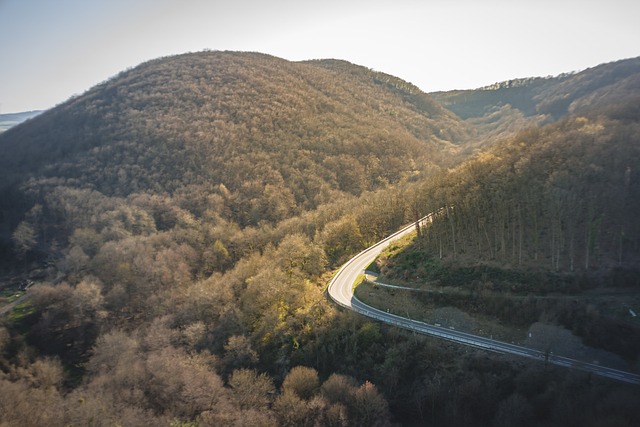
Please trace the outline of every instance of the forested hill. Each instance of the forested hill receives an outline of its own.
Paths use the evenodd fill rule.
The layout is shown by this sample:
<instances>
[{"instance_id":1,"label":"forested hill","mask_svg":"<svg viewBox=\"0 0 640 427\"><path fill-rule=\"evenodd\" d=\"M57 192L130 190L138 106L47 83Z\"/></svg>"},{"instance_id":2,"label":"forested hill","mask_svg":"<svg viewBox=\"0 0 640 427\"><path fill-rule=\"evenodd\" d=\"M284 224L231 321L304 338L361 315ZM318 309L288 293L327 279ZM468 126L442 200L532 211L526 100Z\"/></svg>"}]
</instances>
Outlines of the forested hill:
<instances>
[{"instance_id":1,"label":"forested hill","mask_svg":"<svg viewBox=\"0 0 640 427\"><path fill-rule=\"evenodd\" d=\"M0 135L0 265L3 274L1 304L15 297L24 276L37 282L27 290L28 300L0 321L0 424L14 425L250 425L389 425L388 402L370 381L385 361L387 340L376 326L336 310L323 294L328 270L408 221L405 194L420 178L452 164L469 134L461 120L407 83L345 62L329 61L295 63L256 53L204 52L154 60L127 71Z\"/></svg>"},{"instance_id":2,"label":"forested hill","mask_svg":"<svg viewBox=\"0 0 640 427\"><path fill-rule=\"evenodd\" d=\"M568 74L557 78L516 80L464 94L449 94L449 100L461 108L478 109L474 114L511 102L513 107L501 107L503 112L515 108L527 114L542 114L550 124L529 122L527 127L513 130L512 135L499 142L493 141L493 146L450 172L429 183L423 196L432 209L447 205L456 207L445 215L449 218L440 224L450 237L437 242L439 252L450 245L452 258L462 255L473 262L495 262L513 267L526 265L571 272L622 267L640 268L640 231L636 224L640 196L638 123L640 119L640 57L601 65L576 74ZM513 123L513 116L505 115L494 119ZM500 116L501 113L489 112L487 116Z\"/></svg>"},{"instance_id":3,"label":"forested hill","mask_svg":"<svg viewBox=\"0 0 640 427\"><path fill-rule=\"evenodd\" d=\"M576 73L568 73L553 77L537 77L510 80L474 90L464 90L432 93L431 95L444 106L464 119L483 117L508 104L527 117L538 115L545 116L546 120L556 120L570 114L583 113L600 107L608 102L619 102L630 96L636 97L640 86L640 58L633 58L599 65Z\"/></svg>"},{"instance_id":4,"label":"forested hill","mask_svg":"<svg viewBox=\"0 0 640 427\"><path fill-rule=\"evenodd\" d=\"M617 354L628 362L631 370L636 369L640 354L640 326L635 315L640 299L640 142L640 70L596 88L588 95L586 89L577 97L580 85L589 86L600 77L615 75L617 66L637 64L638 60L598 67L581 75L566 77L558 92L549 94L547 101L573 98L566 116L549 124L528 126L503 138L458 166L425 181L420 192L422 214L436 212L420 235L408 248L393 254L391 263L381 265L382 281L404 285L403 281L434 291L422 300L426 306L444 292L441 304L450 304L477 318L482 316L504 325L528 328L537 323L558 325L573 333L587 345ZM451 295L452 288L459 292L458 298Z\"/></svg>"},{"instance_id":5,"label":"forested hill","mask_svg":"<svg viewBox=\"0 0 640 427\"><path fill-rule=\"evenodd\" d=\"M3 186L14 188L29 179L93 188L104 194L124 196L138 192L169 194L188 186L199 192L218 192L221 184L235 202L228 208L238 212L238 221L244 224L280 220L303 209L313 208L329 198L334 191L356 195L366 190L380 188L450 162L468 133L460 120L414 87L408 93L357 66L344 62L342 67L327 67L324 62L295 63L258 53L202 52L154 60L122 73L21 126L11 129L0 137L0 168L3 172ZM269 194L270 207L260 206L263 194Z\"/></svg>"},{"instance_id":6,"label":"forested hill","mask_svg":"<svg viewBox=\"0 0 640 427\"><path fill-rule=\"evenodd\" d=\"M0 425L200 425L326 425L389 426L392 421L412 425L559 425L605 425L638 418L638 392L537 364L531 366L390 329L331 305L324 292L334 267L422 214L438 211L434 222L406 253L416 268L415 276L403 267L399 277L424 277L430 260L459 262L590 274L611 266L638 266L640 237L636 220L640 199L638 107L634 75L621 73L610 86L586 85L578 100L591 110L523 131L534 123L515 107L499 112L500 126L487 133L488 123L461 119L408 82L343 61L324 60L295 63L257 53L203 52L153 60L135 67L0 135L0 304L17 303L0 322ZM602 344L631 362L637 360L639 338ZM614 335L589 309L571 324L599 326L597 338ZM577 92L577 76L569 76L545 100ZM463 164L465 151L494 146ZM529 292L539 293L541 284L535 283ZM428 293L449 299L453 293ZM489 291L491 278L481 277Z\"/></svg>"},{"instance_id":7,"label":"forested hill","mask_svg":"<svg viewBox=\"0 0 640 427\"><path fill-rule=\"evenodd\" d=\"M427 211L434 211L443 206L453 206L447 212L441 211L429 237L432 252L467 263L490 263L517 268L526 266L571 272L620 267L640 268L640 231L636 223L640 197L638 122L640 118L640 57L601 65L575 74L566 74L558 77L514 80L478 90L434 94L436 98L481 128L491 121L527 125L501 134L503 139L489 138L491 146L451 171L427 183L422 195ZM524 118L534 115L540 118L538 122Z\"/></svg>"},{"instance_id":8,"label":"forested hill","mask_svg":"<svg viewBox=\"0 0 640 427\"><path fill-rule=\"evenodd\" d=\"M434 211L443 206L454 207L442 212L428 235L432 252L453 260L457 258L465 264L491 263L512 268L532 267L565 272L609 271L616 268L627 268L640 272L640 231L636 217L640 209L640 130L637 106L620 104L611 115L603 114L593 117L572 117L542 128L525 131L466 162L449 173L429 182L423 194L427 211ZM635 285L633 279L624 285Z\"/></svg>"}]
</instances>

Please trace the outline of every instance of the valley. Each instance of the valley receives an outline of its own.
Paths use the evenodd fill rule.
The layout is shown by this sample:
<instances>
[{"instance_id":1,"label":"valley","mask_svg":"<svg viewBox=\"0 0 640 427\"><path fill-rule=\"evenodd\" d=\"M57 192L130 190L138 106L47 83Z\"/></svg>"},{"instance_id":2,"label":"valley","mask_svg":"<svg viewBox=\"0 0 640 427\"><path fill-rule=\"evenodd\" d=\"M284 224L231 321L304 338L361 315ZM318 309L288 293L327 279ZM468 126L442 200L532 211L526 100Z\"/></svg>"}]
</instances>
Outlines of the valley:
<instances>
[{"instance_id":1,"label":"valley","mask_svg":"<svg viewBox=\"0 0 640 427\"><path fill-rule=\"evenodd\" d=\"M339 307L328 298L327 287L341 266L384 238L434 211L427 221L404 230L415 237L395 243L349 273L352 285L365 268L373 269L379 282L421 290L391 289L365 281L355 289L359 299L389 314L440 325L430 333L470 332L526 346L527 334L548 334L547 342L529 343L533 355L566 363L564 356L639 374L640 326L628 310L640 313L640 229L635 218L640 210L640 58L624 60L550 78L519 79L476 90L428 94L396 77L338 59L294 62L258 53L206 51L154 59L127 70L0 134L0 272L9 286L2 305L26 298L0 318L0 424L15 425L332 425L515 425L526 418L528 425L634 425L640 389L634 384L542 362L464 346L398 328ZM549 347L549 338L573 347L565 356ZM14 289L23 278L34 278L27 290ZM348 285L339 305L353 303Z\"/></svg>"}]
</instances>

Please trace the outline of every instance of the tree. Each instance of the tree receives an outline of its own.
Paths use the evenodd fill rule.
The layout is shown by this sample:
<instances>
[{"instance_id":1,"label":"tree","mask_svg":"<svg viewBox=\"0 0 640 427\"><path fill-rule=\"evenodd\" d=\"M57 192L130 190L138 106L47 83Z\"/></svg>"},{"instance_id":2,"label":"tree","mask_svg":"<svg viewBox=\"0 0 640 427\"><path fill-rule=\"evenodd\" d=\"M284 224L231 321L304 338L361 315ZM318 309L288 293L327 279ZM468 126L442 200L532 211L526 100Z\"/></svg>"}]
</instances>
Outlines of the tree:
<instances>
[{"instance_id":1,"label":"tree","mask_svg":"<svg viewBox=\"0 0 640 427\"><path fill-rule=\"evenodd\" d=\"M92 228L76 228L69 239L70 247L80 247L84 253L89 256L92 257L96 255L102 242L99 234Z\"/></svg>"},{"instance_id":2,"label":"tree","mask_svg":"<svg viewBox=\"0 0 640 427\"><path fill-rule=\"evenodd\" d=\"M213 245L210 249L205 250L202 256L205 263L205 271L209 272L218 271L222 271L228 266L230 259L230 255L227 249L220 239L216 239Z\"/></svg>"},{"instance_id":3,"label":"tree","mask_svg":"<svg viewBox=\"0 0 640 427\"><path fill-rule=\"evenodd\" d=\"M5 379L0 379L0 425L15 426L20 425L38 427L42 427L60 425L64 425L63 416L63 398L56 389L39 387L35 388L31 387L27 381L23 380L12 382Z\"/></svg>"},{"instance_id":4,"label":"tree","mask_svg":"<svg viewBox=\"0 0 640 427\"><path fill-rule=\"evenodd\" d=\"M351 405L356 391L358 387L356 380L351 377L334 373L329 376L329 378L321 385L321 394L331 403L341 403L345 405Z\"/></svg>"},{"instance_id":5,"label":"tree","mask_svg":"<svg viewBox=\"0 0 640 427\"><path fill-rule=\"evenodd\" d=\"M20 257L25 257L26 253L33 249L36 244L36 233L33 226L27 221L21 221L12 236L15 245L15 249L17 253Z\"/></svg>"},{"instance_id":6,"label":"tree","mask_svg":"<svg viewBox=\"0 0 640 427\"><path fill-rule=\"evenodd\" d=\"M248 338L242 335L237 335L229 338L224 347L225 353L222 362L224 368L223 371L230 373L235 370L241 368L250 368L256 365L258 361L258 353L252 348L251 343Z\"/></svg>"},{"instance_id":7,"label":"tree","mask_svg":"<svg viewBox=\"0 0 640 427\"><path fill-rule=\"evenodd\" d=\"M494 424L496 427L507 426L524 426L531 425L532 423L533 410L531 405L524 396L517 394L512 394L500 403L494 420Z\"/></svg>"},{"instance_id":8,"label":"tree","mask_svg":"<svg viewBox=\"0 0 640 427\"><path fill-rule=\"evenodd\" d=\"M211 357L206 354L188 355L183 350L172 347L166 347L148 354L146 361L144 382L140 385L149 406L157 413L163 413L178 417L191 419L206 411L228 411L227 391L224 389L221 378L210 369Z\"/></svg>"},{"instance_id":9,"label":"tree","mask_svg":"<svg viewBox=\"0 0 640 427\"><path fill-rule=\"evenodd\" d=\"M240 369L233 371L228 381L231 390L231 399L241 410L253 409L258 410L266 408L270 401L275 389L272 379L268 375L248 369Z\"/></svg>"},{"instance_id":10,"label":"tree","mask_svg":"<svg viewBox=\"0 0 640 427\"><path fill-rule=\"evenodd\" d=\"M354 425L361 426L384 426L389 425L389 420L390 416L387 402L374 385L368 381L361 385L354 394L354 402L353 406L354 418L353 416Z\"/></svg>"},{"instance_id":11,"label":"tree","mask_svg":"<svg viewBox=\"0 0 640 427\"><path fill-rule=\"evenodd\" d=\"M296 366L288 373L283 382L282 387L283 391L293 393L300 398L304 400L309 400L319 391L319 383L318 372L312 368L301 366Z\"/></svg>"},{"instance_id":12,"label":"tree","mask_svg":"<svg viewBox=\"0 0 640 427\"><path fill-rule=\"evenodd\" d=\"M309 238L300 234L290 234L283 239L278 246L277 251L277 260L283 270L290 275L298 275L302 274L307 277L312 277L320 275L326 267L327 261L325 254L321 247L311 242Z\"/></svg>"},{"instance_id":13,"label":"tree","mask_svg":"<svg viewBox=\"0 0 640 427\"><path fill-rule=\"evenodd\" d=\"M354 215L348 215L326 224L316 240L322 242L331 261L336 263L344 259L348 256L355 253L363 248L363 238Z\"/></svg>"},{"instance_id":14,"label":"tree","mask_svg":"<svg viewBox=\"0 0 640 427\"><path fill-rule=\"evenodd\" d=\"M79 273L83 270L87 268L89 261L89 257L83 250L80 246L72 246L69 251L65 259L65 263L59 267L64 268L69 272L75 275Z\"/></svg>"},{"instance_id":15,"label":"tree","mask_svg":"<svg viewBox=\"0 0 640 427\"><path fill-rule=\"evenodd\" d=\"M42 359L39 359L29 366L28 371L28 377L31 384L35 387L45 389L59 389L62 385L64 378L63 368L60 362L57 358L46 358Z\"/></svg>"},{"instance_id":16,"label":"tree","mask_svg":"<svg viewBox=\"0 0 640 427\"><path fill-rule=\"evenodd\" d=\"M312 425L309 419L309 409L305 401L298 396L294 391L284 390L275 401L273 407L278 419L280 426L287 427L296 427Z\"/></svg>"}]
</instances>

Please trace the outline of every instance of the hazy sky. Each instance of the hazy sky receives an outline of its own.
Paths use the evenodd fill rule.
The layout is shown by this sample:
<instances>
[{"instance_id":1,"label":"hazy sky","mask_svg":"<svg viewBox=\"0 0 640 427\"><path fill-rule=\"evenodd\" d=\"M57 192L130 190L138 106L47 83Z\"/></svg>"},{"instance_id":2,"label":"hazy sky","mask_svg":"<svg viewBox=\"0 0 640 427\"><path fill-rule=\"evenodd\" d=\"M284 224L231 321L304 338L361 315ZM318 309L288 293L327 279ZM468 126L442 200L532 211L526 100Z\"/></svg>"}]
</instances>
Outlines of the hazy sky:
<instances>
[{"instance_id":1,"label":"hazy sky","mask_svg":"<svg viewBox=\"0 0 640 427\"><path fill-rule=\"evenodd\" d=\"M640 1L636 0L352 0L208 0L0 0L0 113L49 108L128 68L157 57L204 49L258 51L291 60L338 58L401 77L428 92L458 88L474 88L517 77L554 75L619 59L640 56Z\"/></svg>"}]
</instances>

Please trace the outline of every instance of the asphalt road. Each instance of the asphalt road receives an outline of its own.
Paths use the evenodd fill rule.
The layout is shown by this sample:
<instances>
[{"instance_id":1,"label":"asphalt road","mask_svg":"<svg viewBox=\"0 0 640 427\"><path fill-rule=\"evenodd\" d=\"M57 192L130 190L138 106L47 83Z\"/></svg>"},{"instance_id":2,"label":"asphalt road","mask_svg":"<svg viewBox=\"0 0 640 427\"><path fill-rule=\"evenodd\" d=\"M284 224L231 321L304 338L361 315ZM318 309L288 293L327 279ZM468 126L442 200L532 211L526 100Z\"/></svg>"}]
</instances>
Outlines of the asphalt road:
<instances>
[{"instance_id":1,"label":"asphalt road","mask_svg":"<svg viewBox=\"0 0 640 427\"><path fill-rule=\"evenodd\" d=\"M368 265L395 240L413 232L415 228L415 222L358 254L341 267L328 286L328 295L340 306L379 321L409 330L462 344L495 352L515 355L553 364L564 367L577 369L615 380L636 384L640 384L640 375L568 358L517 345L507 343L413 320L383 311L367 305L356 298L353 292L353 287L359 275L363 273ZM420 220L424 222L428 216Z\"/></svg>"}]
</instances>

